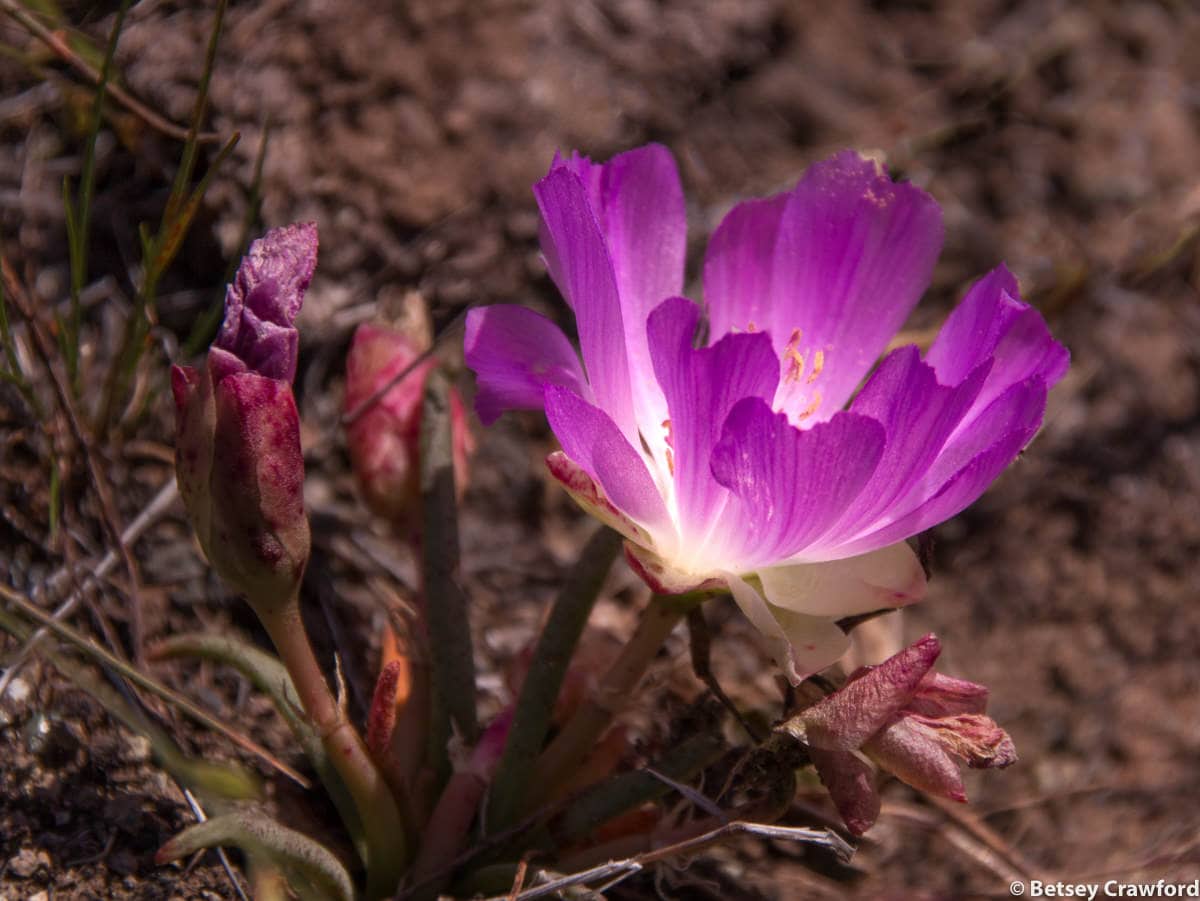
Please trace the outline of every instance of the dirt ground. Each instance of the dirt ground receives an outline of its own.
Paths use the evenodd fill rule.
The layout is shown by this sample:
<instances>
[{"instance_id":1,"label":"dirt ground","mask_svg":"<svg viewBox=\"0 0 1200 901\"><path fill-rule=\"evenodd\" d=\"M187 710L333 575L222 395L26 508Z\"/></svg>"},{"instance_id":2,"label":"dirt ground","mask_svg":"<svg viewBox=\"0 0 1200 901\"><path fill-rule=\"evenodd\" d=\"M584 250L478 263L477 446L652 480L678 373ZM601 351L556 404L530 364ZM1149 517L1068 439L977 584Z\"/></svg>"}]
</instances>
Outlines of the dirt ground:
<instances>
[{"instance_id":1,"label":"dirt ground","mask_svg":"<svg viewBox=\"0 0 1200 901\"><path fill-rule=\"evenodd\" d=\"M905 638L936 630L946 647L941 669L991 686L993 715L1012 733L1022 760L1008 771L968 774L969 808L943 809L894 782L886 788L884 814L845 868L797 845L745 840L692 863L627 882L612 896L746 899L1008 897L1012 879L1189 882L1200 877L1200 147L1200 14L1190 2L1007 0L813 3L779 1L517 0L269 0L231 5L218 52L208 127L243 137L163 291L155 351L170 353L217 293L238 236L264 124L270 133L261 186L266 225L315 218L321 229L321 263L303 312L299 394L309 450L307 491L317 552L305 593L327 657L340 650L358 711L377 667L381 603L370 577L412 583L413 567L358 510L337 425L345 350L352 328L405 289L420 289L443 328L469 303L522 302L566 320L536 253L537 220L530 188L560 147L602 158L653 139L676 153L688 196L693 273L708 234L737 199L785 188L813 161L845 146L883 154L893 172L926 187L944 207L947 241L930 292L910 325L918 336L938 323L969 281L1005 260L1074 357L1070 375L1054 390L1042 435L977 505L936 530L931 597L902 616ZM234 898L229 881L211 854L189 870L153 865L154 849L193 818L176 787L149 764L147 749L43 665L31 665L0 705L0 898ZM462 541L486 711L507 700L503 667L527 642L590 526L548 481L540 460L553 445L542 420L530 414L476 432L480 446L463 512ZM40 73L0 59L0 243L44 305L60 303L67 281L60 179L80 168L79 93L67 68L45 55ZM86 359L101 359L129 293L138 222L158 218L180 146L125 116L101 135L92 274ZM68 542L48 536L43 445L14 391L0 384L0 580L30 594L65 558L93 558L107 547L80 463L69 471L64 496L81 499ZM148 640L179 629L219 629L262 639L248 611L202 565L177 507L136 546L141 627ZM213 6L145 0L132 9L116 62L127 88L172 122L188 121ZM148 417L103 453L123 522L132 519L169 476L171 412L159 393ZM287 731L240 680L215 667L154 665L154 672L298 765ZM779 691L741 616L715 605L717 675L739 702L778 715ZM634 724L652 748L664 717L697 693L682 636L675 635ZM595 616L617 641L629 634L644 593L621 563ZM128 581L119 577L93 598L127 648L136 629ZM174 735L195 751L236 757L230 745L167 713ZM102 41L114 5L74 3L65 12ZM819 790L802 793L783 823L817 823L830 811ZM298 817L323 815L276 781L277 802ZM33 48L23 29L4 18L0 37L8 47Z\"/></svg>"}]
</instances>

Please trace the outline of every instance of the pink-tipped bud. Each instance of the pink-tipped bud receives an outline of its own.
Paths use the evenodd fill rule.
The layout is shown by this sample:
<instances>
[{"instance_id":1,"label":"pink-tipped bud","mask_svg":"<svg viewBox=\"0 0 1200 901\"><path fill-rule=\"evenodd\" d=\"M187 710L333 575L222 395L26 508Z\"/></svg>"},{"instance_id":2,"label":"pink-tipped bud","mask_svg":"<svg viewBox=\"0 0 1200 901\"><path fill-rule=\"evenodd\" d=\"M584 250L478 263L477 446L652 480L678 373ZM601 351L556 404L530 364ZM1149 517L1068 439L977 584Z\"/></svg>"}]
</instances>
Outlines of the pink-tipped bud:
<instances>
[{"instance_id":1,"label":"pink-tipped bud","mask_svg":"<svg viewBox=\"0 0 1200 901\"><path fill-rule=\"evenodd\" d=\"M226 295L226 318L202 371L174 366L171 380L176 406L176 468L180 492L207 557L222 577L256 604L286 604L299 583L310 553L310 531L303 503L304 466L300 443L299 417L290 383L295 371L298 336L293 323L315 266L318 239L312 224L272 230L251 247Z\"/></svg>"},{"instance_id":2,"label":"pink-tipped bud","mask_svg":"<svg viewBox=\"0 0 1200 901\"><path fill-rule=\"evenodd\" d=\"M849 830L860 835L874 823L879 811L879 800L870 769L857 752L862 752L880 767L918 790L964 802L966 798L957 764L960 760L975 768L1007 767L1018 759L1010 736L984 713L988 692L984 686L934 673L931 668L941 650L937 638L929 634L880 665L857 671L844 687L802 713L784 728L807 737L813 762Z\"/></svg>"},{"instance_id":3,"label":"pink-tipped bud","mask_svg":"<svg viewBox=\"0 0 1200 901\"><path fill-rule=\"evenodd\" d=\"M347 441L351 461L363 498L372 511L407 531L419 521L419 439L423 393L427 376L437 362L430 357L413 366L427 348L420 338L401 330L367 322L357 328L347 359L345 410L358 416L347 427ZM450 396L456 485L461 493L468 478L468 458L474 447L464 407L456 390ZM412 365L412 369L363 410L363 406Z\"/></svg>"}]
</instances>

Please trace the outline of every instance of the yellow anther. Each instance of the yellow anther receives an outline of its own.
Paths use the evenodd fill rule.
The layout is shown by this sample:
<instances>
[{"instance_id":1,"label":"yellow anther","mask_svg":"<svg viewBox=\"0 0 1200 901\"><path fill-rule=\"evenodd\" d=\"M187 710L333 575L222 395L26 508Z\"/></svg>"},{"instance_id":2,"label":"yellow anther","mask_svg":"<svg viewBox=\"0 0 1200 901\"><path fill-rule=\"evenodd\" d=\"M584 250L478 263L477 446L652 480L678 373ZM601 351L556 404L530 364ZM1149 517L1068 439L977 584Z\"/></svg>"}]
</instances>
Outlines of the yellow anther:
<instances>
[{"instance_id":1,"label":"yellow anther","mask_svg":"<svg viewBox=\"0 0 1200 901\"><path fill-rule=\"evenodd\" d=\"M747 329L747 333L753 333L757 332L757 327L754 321L752 320L748 322Z\"/></svg>"},{"instance_id":2,"label":"yellow anther","mask_svg":"<svg viewBox=\"0 0 1200 901\"><path fill-rule=\"evenodd\" d=\"M671 420L669 418L660 423L666 432L665 444L669 447L673 447L673 428Z\"/></svg>"},{"instance_id":3,"label":"yellow anther","mask_svg":"<svg viewBox=\"0 0 1200 901\"><path fill-rule=\"evenodd\" d=\"M803 334L802 329L797 327L793 329L788 341L786 347L793 349L797 348L801 339Z\"/></svg>"},{"instance_id":4,"label":"yellow anther","mask_svg":"<svg viewBox=\"0 0 1200 901\"><path fill-rule=\"evenodd\" d=\"M825 362L825 355L823 350L817 350L814 355L813 369L806 380L806 384L812 384L819 376L823 370Z\"/></svg>"},{"instance_id":5,"label":"yellow anther","mask_svg":"<svg viewBox=\"0 0 1200 901\"><path fill-rule=\"evenodd\" d=\"M805 358L793 347L789 346L785 353L785 359L788 364L785 380L791 382L799 381L805 366Z\"/></svg>"},{"instance_id":6,"label":"yellow anther","mask_svg":"<svg viewBox=\"0 0 1200 901\"><path fill-rule=\"evenodd\" d=\"M822 396L820 392L815 392L812 400L806 408L796 417L801 420L805 419L813 415L819 408L822 402Z\"/></svg>"},{"instance_id":7,"label":"yellow anther","mask_svg":"<svg viewBox=\"0 0 1200 901\"><path fill-rule=\"evenodd\" d=\"M675 472L675 468L672 450L669 447L666 451L666 460L670 475L674 476Z\"/></svg>"}]
</instances>

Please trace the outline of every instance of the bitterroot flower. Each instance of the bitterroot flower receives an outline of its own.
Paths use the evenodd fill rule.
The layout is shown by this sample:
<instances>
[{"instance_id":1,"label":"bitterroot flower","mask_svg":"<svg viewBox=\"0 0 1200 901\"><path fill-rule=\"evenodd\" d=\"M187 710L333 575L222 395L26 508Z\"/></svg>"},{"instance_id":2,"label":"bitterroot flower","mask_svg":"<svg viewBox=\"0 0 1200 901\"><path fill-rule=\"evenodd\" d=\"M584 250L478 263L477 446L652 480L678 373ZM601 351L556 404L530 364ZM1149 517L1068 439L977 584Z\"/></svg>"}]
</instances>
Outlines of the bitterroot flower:
<instances>
[{"instance_id":1,"label":"bitterroot flower","mask_svg":"<svg viewBox=\"0 0 1200 901\"><path fill-rule=\"evenodd\" d=\"M836 619L919 600L926 588L923 570L905 539L954 515L975 500L1032 438L1042 421L1048 388L1064 375L1069 359L1003 266L978 281L951 315L925 357L912 345L880 357L927 287L943 237L940 207L912 184L895 184L877 164L848 151L813 166L791 191L734 207L710 240L704 266L705 309L682 296L687 223L681 184L670 152L652 144L597 165L578 155L558 159L534 189L542 216L542 250L549 272L575 314L583 361L557 326L528 308L498 305L472 311L467 321L466 358L478 377L477 411L486 424L512 408L543 408L563 450L547 459L551 470L581 505L625 535L627 558L659 594L726 585L794 682L836 661L848 643Z\"/></svg>"},{"instance_id":2,"label":"bitterroot flower","mask_svg":"<svg viewBox=\"0 0 1200 901\"><path fill-rule=\"evenodd\" d=\"M937 637L928 635L878 666L860 669L845 685L780 728L807 740L810 757L845 823L854 834L863 834L879 815L880 802L870 765L859 756L860 752L884 769L918 790L960 801L967 801L957 763L959 759L974 768L1006 767L1017 761L1016 751L1008 734L985 714L988 692L985 686L935 673L931 670L941 650Z\"/></svg>"},{"instance_id":3,"label":"bitterroot flower","mask_svg":"<svg viewBox=\"0 0 1200 901\"><path fill-rule=\"evenodd\" d=\"M230 584L259 603L270 597L285 603L299 583L311 549L309 527L303 504L304 463L300 443L299 419L291 385L297 364L298 336L294 323L315 268L318 242L314 223L274 229L252 244L226 294L224 321L202 369L173 366L172 383L176 406L176 470L180 492L210 563Z\"/></svg>"}]
</instances>

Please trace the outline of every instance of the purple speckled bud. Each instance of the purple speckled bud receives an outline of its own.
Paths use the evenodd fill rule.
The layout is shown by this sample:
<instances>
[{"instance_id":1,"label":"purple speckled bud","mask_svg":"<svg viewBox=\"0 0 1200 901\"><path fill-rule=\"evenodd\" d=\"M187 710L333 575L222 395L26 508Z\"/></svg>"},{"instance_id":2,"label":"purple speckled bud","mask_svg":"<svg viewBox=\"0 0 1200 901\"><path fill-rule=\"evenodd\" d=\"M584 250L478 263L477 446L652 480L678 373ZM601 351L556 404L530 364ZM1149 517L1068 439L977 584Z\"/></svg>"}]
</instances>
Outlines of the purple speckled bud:
<instances>
[{"instance_id":1,"label":"purple speckled bud","mask_svg":"<svg viewBox=\"0 0 1200 901\"><path fill-rule=\"evenodd\" d=\"M864 754L880 767L918 790L966 802L958 760L974 768L1006 767L1017 760L1015 748L1008 734L985 714L987 687L934 673L932 667L941 650L937 637L929 634L878 666L857 670L844 687L803 712L784 729L806 736L816 769L850 831L860 835L873 825L881 806L872 775L859 753Z\"/></svg>"},{"instance_id":2,"label":"purple speckled bud","mask_svg":"<svg viewBox=\"0 0 1200 901\"><path fill-rule=\"evenodd\" d=\"M225 321L202 370L177 366L172 368L172 385L176 406L176 469L180 491L206 555L222 577L256 604L285 604L298 584L309 556L310 534L303 503L304 471L298 414L290 383L295 374L298 334L293 324L315 268L317 245L316 225L302 224L273 230L253 243L226 295Z\"/></svg>"}]
</instances>

